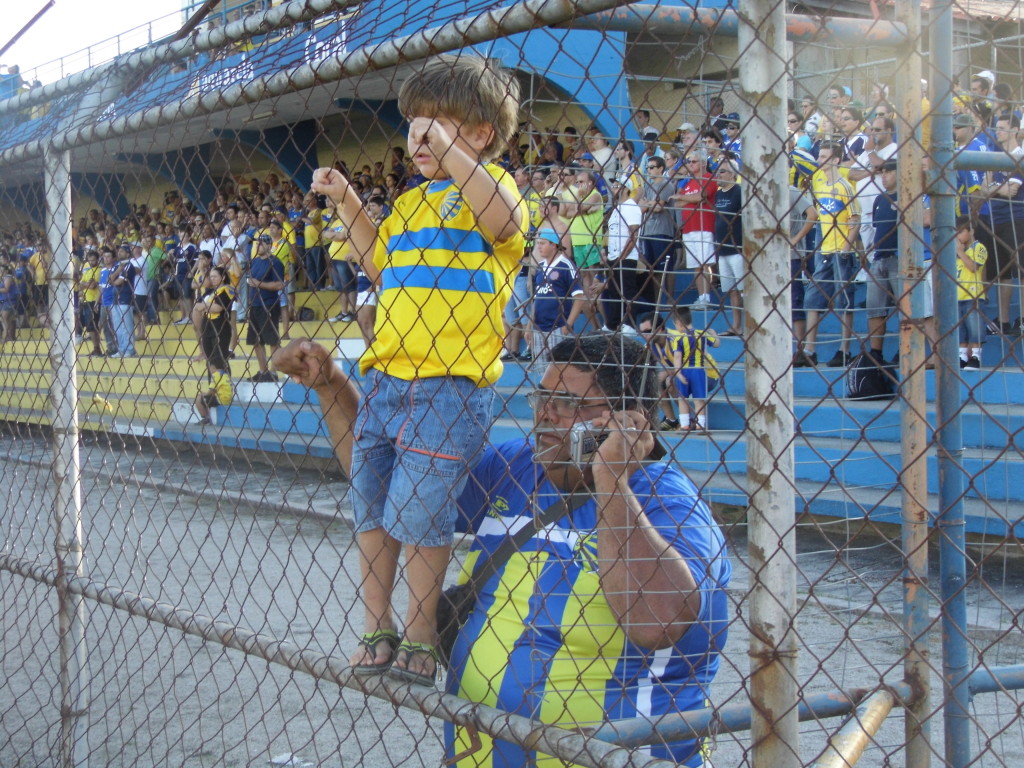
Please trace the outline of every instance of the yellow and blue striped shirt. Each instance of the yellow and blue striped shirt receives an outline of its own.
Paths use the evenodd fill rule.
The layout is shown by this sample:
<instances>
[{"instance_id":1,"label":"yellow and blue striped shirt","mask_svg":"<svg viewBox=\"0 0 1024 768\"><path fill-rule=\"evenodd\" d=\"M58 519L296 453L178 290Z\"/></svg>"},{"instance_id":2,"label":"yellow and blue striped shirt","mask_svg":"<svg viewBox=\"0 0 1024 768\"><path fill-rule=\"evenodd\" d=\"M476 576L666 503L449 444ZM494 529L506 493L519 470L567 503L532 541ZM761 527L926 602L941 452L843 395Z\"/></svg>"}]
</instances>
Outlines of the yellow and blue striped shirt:
<instances>
[{"instance_id":1,"label":"yellow and blue striped shirt","mask_svg":"<svg viewBox=\"0 0 1024 768\"><path fill-rule=\"evenodd\" d=\"M693 483L676 467L661 463L644 466L628 482L651 524L686 561L701 594L699 616L674 646L657 651L632 644L603 594L597 552L598 520L593 498L535 535L479 589L474 607L453 648L447 692L502 710L568 728L596 727L606 720L655 717L704 707L726 638L729 616L726 592L731 573L724 537ZM489 449L474 470L460 501L462 524L477 533L472 550L463 568L462 582L481 559L560 497L535 462L530 441L519 439ZM560 760L479 734L483 746L457 762L457 768L508 768L526 765L555 768L565 765ZM651 746L651 754L692 766L702 765L701 744L691 740ZM469 750L470 740L465 731L448 723L445 730L447 757Z\"/></svg>"},{"instance_id":2,"label":"yellow and blue striped shirt","mask_svg":"<svg viewBox=\"0 0 1024 768\"><path fill-rule=\"evenodd\" d=\"M443 376L468 377L484 387L497 381L503 370L499 360L503 336L502 311L511 294L511 285L523 254L529 216L525 202L521 202L521 231L501 242L480 228L476 216L453 181L447 180L429 181L397 198L392 214L381 224L374 261L380 272L375 340L359 362L363 374L373 367L403 380ZM521 201L512 177L496 165L487 165L490 174Z\"/></svg>"}]
</instances>

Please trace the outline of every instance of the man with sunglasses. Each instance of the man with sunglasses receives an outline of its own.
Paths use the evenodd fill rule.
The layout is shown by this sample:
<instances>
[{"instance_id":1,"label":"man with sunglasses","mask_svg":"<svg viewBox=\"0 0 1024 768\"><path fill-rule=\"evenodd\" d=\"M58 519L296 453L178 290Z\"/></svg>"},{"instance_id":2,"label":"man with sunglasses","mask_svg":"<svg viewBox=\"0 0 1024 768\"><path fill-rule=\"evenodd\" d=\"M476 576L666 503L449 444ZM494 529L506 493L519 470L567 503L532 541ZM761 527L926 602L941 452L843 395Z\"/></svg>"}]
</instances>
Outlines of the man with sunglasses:
<instances>
[{"instance_id":1,"label":"man with sunglasses","mask_svg":"<svg viewBox=\"0 0 1024 768\"><path fill-rule=\"evenodd\" d=\"M864 150L856 159L849 170L848 179L856 183L857 200L861 211L860 228L861 244L865 252L871 249L875 235L875 229L872 219L872 213L875 201L884 191L881 166L887 161L896 158L897 146L894 140L895 124L890 117L876 117L870 127L873 148Z\"/></svg>"},{"instance_id":2,"label":"man with sunglasses","mask_svg":"<svg viewBox=\"0 0 1024 768\"><path fill-rule=\"evenodd\" d=\"M573 729L599 726L603 721L639 717L650 719L704 707L725 643L730 610L725 592L732 574L722 533L696 488L675 463L660 462L661 449L649 427L650 411L657 399L658 381L643 344L630 336L597 333L565 340L552 348L552 360L529 400L534 409L533 434L490 447L476 466L460 500L460 526L477 534L466 564L471 569L510 536L565 500L569 506L564 515L541 527L477 589L473 607L453 646L447 692L506 711ZM316 391L342 467L348 470L359 390L319 344L295 341L274 356L276 368ZM459 727L445 726L446 756L461 755L456 766L534 765L539 753L479 733L478 749L469 748L474 735ZM690 766L703 765L699 739L653 744L650 755ZM577 463L570 445L573 427L585 422L604 437L593 454Z\"/></svg>"}]
</instances>

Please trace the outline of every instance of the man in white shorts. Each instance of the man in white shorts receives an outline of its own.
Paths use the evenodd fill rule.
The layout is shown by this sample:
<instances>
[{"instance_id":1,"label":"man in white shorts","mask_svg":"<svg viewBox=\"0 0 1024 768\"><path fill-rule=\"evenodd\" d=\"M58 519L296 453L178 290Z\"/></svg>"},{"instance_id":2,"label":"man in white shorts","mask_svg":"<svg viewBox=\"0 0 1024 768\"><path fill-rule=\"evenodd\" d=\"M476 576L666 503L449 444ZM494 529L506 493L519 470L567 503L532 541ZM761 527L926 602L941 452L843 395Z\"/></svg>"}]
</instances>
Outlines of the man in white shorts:
<instances>
[{"instance_id":1,"label":"man in white shorts","mask_svg":"<svg viewBox=\"0 0 1024 768\"><path fill-rule=\"evenodd\" d=\"M691 151L684 162L689 177L679 182L673 199L681 210L682 228L682 241L687 268L694 270L698 299L691 304L691 308L705 308L711 305L712 267L715 263L714 248L714 234L716 219L715 199L718 187L712 175L707 172L705 158L695 151Z\"/></svg>"}]
</instances>

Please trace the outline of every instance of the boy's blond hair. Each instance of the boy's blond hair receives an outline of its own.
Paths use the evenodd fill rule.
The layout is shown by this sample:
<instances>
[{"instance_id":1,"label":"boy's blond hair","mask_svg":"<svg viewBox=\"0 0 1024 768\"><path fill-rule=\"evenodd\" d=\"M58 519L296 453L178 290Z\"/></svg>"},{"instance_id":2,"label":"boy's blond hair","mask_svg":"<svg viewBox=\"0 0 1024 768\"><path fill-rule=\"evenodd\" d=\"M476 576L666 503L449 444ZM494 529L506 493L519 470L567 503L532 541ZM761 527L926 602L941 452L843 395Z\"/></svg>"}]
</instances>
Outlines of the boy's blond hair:
<instances>
[{"instance_id":1,"label":"boy's blond hair","mask_svg":"<svg viewBox=\"0 0 1024 768\"><path fill-rule=\"evenodd\" d=\"M406 118L444 116L473 128L488 124L495 130L492 139L482 151L480 160L487 162L494 159L506 148L518 129L518 116L520 104L520 86L515 74L494 61L470 54L432 56L423 68L404 82L399 92L398 105L400 113Z\"/></svg>"}]
</instances>

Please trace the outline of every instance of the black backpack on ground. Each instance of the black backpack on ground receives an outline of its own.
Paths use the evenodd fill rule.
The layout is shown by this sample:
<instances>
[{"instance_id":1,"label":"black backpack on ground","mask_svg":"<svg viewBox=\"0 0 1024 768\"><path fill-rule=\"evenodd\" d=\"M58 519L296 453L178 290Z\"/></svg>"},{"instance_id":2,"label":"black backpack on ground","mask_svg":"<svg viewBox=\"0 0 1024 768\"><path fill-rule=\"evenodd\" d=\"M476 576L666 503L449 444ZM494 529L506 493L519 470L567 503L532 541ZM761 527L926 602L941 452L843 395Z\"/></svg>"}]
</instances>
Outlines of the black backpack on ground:
<instances>
[{"instance_id":1,"label":"black backpack on ground","mask_svg":"<svg viewBox=\"0 0 1024 768\"><path fill-rule=\"evenodd\" d=\"M846 398L856 400L882 400L893 399L896 395L896 389L897 375L895 366L890 365L878 360L870 353L861 353L851 363L846 373Z\"/></svg>"}]
</instances>

